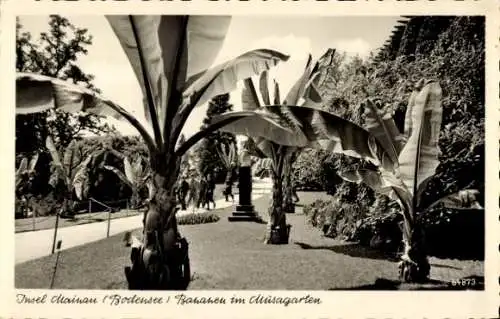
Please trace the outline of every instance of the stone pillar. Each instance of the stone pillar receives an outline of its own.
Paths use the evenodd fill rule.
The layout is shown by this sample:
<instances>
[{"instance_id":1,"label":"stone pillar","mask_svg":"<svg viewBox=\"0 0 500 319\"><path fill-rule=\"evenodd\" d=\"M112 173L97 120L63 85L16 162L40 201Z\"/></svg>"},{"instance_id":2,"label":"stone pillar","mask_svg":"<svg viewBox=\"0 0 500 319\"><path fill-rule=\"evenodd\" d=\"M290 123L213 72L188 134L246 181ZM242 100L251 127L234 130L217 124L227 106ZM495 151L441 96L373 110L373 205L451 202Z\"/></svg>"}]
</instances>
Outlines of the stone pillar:
<instances>
[{"instance_id":1,"label":"stone pillar","mask_svg":"<svg viewBox=\"0 0 500 319\"><path fill-rule=\"evenodd\" d=\"M236 206L232 213L232 216L227 217L229 221L260 221L256 213L252 204L252 200L251 196L252 192L252 178L250 157L247 151L245 149L240 156L240 164L238 177L239 181L239 202Z\"/></svg>"}]
</instances>

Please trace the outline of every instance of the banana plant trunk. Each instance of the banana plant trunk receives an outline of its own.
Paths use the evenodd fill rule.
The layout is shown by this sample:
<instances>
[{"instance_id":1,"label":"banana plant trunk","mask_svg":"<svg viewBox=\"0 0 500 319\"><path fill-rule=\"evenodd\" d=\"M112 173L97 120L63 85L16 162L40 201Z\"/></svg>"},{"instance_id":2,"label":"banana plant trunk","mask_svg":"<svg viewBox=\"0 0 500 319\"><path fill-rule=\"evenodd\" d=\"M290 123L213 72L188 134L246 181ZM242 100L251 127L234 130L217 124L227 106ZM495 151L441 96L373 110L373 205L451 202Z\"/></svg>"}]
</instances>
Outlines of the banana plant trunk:
<instances>
[{"instance_id":1,"label":"banana plant trunk","mask_svg":"<svg viewBox=\"0 0 500 319\"><path fill-rule=\"evenodd\" d=\"M133 188L130 200L131 207L132 209L136 209L139 208L141 202L140 193L139 195L139 190Z\"/></svg>"},{"instance_id":2,"label":"banana plant trunk","mask_svg":"<svg viewBox=\"0 0 500 319\"><path fill-rule=\"evenodd\" d=\"M267 226L264 244L288 244L289 234L289 226L286 222L286 216L283 207L283 185L282 174L273 169L272 176L273 183L272 192L272 198L268 213L269 213L269 220Z\"/></svg>"},{"instance_id":3,"label":"banana plant trunk","mask_svg":"<svg viewBox=\"0 0 500 319\"><path fill-rule=\"evenodd\" d=\"M125 267L125 273L130 289L135 290L185 290L190 283L190 265L187 240L180 235L175 215L178 209L174 189L174 185L178 177L180 161L176 161L174 165L152 168L153 172L154 195L149 199L148 206L145 212L143 222L143 244L139 247L132 247L131 255L132 267Z\"/></svg>"},{"instance_id":4,"label":"banana plant trunk","mask_svg":"<svg viewBox=\"0 0 500 319\"><path fill-rule=\"evenodd\" d=\"M291 176L292 164L290 156L289 158L285 159L284 163L283 172L283 185L282 183L283 191L283 209L284 213L295 213L295 204L293 200L293 186Z\"/></svg>"},{"instance_id":5,"label":"banana plant trunk","mask_svg":"<svg viewBox=\"0 0 500 319\"><path fill-rule=\"evenodd\" d=\"M428 279L430 272L430 265L427 257L424 232L421 226L417 223L411 224L405 221L404 226L403 237L404 251L399 264L399 274L401 282L414 283L420 283L424 282Z\"/></svg>"}]
</instances>

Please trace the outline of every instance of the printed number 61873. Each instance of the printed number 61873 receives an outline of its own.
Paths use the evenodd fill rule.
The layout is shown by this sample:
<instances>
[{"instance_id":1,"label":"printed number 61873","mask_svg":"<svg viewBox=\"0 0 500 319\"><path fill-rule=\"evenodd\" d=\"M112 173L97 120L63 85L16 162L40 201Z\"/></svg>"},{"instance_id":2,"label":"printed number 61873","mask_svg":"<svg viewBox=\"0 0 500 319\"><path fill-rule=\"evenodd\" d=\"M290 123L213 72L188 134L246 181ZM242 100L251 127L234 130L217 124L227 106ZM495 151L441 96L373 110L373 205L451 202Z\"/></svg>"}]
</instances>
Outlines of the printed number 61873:
<instances>
[{"instance_id":1,"label":"printed number 61873","mask_svg":"<svg viewBox=\"0 0 500 319\"><path fill-rule=\"evenodd\" d=\"M452 280L451 283L452 286L475 286L476 284L476 280L473 278L469 279L460 279Z\"/></svg>"}]
</instances>

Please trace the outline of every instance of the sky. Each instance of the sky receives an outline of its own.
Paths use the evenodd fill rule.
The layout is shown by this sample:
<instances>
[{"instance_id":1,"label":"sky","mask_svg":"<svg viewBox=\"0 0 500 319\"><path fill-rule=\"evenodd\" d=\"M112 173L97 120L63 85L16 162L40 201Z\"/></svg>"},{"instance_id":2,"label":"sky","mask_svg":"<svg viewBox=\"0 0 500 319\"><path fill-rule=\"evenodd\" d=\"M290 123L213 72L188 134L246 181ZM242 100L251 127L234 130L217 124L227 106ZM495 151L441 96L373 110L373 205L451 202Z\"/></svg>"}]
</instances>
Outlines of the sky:
<instances>
[{"instance_id":1,"label":"sky","mask_svg":"<svg viewBox=\"0 0 500 319\"><path fill-rule=\"evenodd\" d=\"M233 16L224 43L213 65L218 64L252 49L265 48L274 49L290 55L290 60L275 67L270 73L280 84L280 90L283 96L300 75L303 70L309 54L318 59L329 47L352 56L358 55L362 57L368 56L370 52L380 48L390 34L399 16L356 17L280 16ZM139 85L125 54L105 17L96 15L80 16L66 16L76 27L88 29L93 38L93 43L88 48L88 54L79 58L77 62L84 72L95 75L94 85L102 90L103 96L114 101L144 121L145 117L142 105L142 95ZM29 31L36 39L40 32L48 31L48 16L20 16L20 21L25 31ZM183 131L187 138L198 131L206 112L207 105L203 105L193 111ZM123 135L133 135L137 134L134 128L125 122L109 120ZM230 101L235 110L239 110L240 88L232 92Z\"/></svg>"}]
</instances>

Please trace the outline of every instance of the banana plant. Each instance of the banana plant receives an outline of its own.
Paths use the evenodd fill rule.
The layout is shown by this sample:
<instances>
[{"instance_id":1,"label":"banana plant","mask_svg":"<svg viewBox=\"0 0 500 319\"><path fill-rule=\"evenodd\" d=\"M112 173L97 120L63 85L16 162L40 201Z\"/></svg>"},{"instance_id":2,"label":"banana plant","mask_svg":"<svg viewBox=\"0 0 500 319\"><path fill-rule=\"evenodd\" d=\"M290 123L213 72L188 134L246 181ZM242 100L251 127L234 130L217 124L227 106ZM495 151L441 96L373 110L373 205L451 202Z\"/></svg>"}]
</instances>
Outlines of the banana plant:
<instances>
[{"instance_id":1,"label":"banana plant","mask_svg":"<svg viewBox=\"0 0 500 319\"><path fill-rule=\"evenodd\" d=\"M18 168L15 173L15 190L17 198L20 198L24 204L21 208L23 214L24 214L24 210L30 206L30 198L32 193L33 187L33 182L35 178L36 174L36 167L39 158L39 154L35 153L30 159L27 157L23 157Z\"/></svg>"},{"instance_id":2,"label":"banana plant","mask_svg":"<svg viewBox=\"0 0 500 319\"><path fill-rule=\"evenodd\" d=\"M237 161L236 147L235 147L234 143L230 143L232 144L227 145L227 148L222 144L217 147L216 149L218 156L222 162L224 166L228 171L232 169L235 165Z\"/></svg>"},{"instance_id":3,"label":"banana plant","mask_svg":"<svg viewBox=\"0 0 500 319\"><path fill-rule=\"evenodd\" d=\"M236 144L232 143L227 146L227 150L224 144L219 145L216 149L218 156L223 164L226 170L226 182L227 186L232 185L232 180L233 172L237 164L238 158L236 150Z\"/></svg>"},{"instance_id":4,"label":"banana plant","mask_svg":"<svg viewBox=\"0 0 500 319\"><path fill-rule=\"evenodd\" d=\"M269 174L272 170L272 162L270 158L265 157L263 158L257 158L255 159L255 163L252 168L253 168L253 173L255 176L259 176L261 177L267 175L271 175Z\"/></svg>"},{"instance_id":5,"label":"banana plant","mask_svg":"<svg viewBox=\"0 0 500 319\"><path fill-rule=\"evenodd\" d=\"M34 178L36 173L35 169L39 158L39 154L35 153L30 160L28 157L23 157L17 170L15 174L15 186L16 192L22 194L30 192L32 182Z\"/></svg>"},{"instance_id":6,"label":"banana plant","mask_svg":"<svg viewBox=\"0 0 500 319\"><path fill-rule=\"evenodd\" d=\"M145 122L115 103L90 91L70 85L66 82L30 74L19 74L17 82L17 114L40 112L52 108L70 112L83 111L125 119L138 130L148 148L153 189L153 193L144 218L142 240L134 240L131 255L132 267L125 267L125 273L130 289L178 290L187 288L190 281L190 266L187 241L179 232L175 215L177 205L174 186L178 178L182 157L188 149L210 133L236 120L247 117L258 118L264 122L273 122L266 114L250 111L229 112L210 125L187 139L181 145L175 146L193 108L207 103L213 96L230 92L236 88L239 81L261 73L288 59L288 55L272 50L264 49L252 50L222 64L211 67L221 48L230 24L230 17L220 16L140 15L142 16L112 15L107 18L128 59L141 87L144 99ZM291 134L284 128L276 128L286 134Z\"/></svg>"},{"instance_id":7,"label":"banana plant","mask_svg":"<svg viewBox=\"0 0 500 319\"><path fill-rule=\"evenodd\" d=\"M79 200L85 199L88 195L90 187L90 179L91 163L93 156L89 155L84 158L81 156L77 142L73 140L66 148L63 153L63 157L62 161L59 153L51 137L49 135L46 139L46 146L52 159L52 164L51 174L49 178L49 185L58 193L63 196L62 214L70 216L74 215L74 203L72 199L74 193Z\"/></svg>"},{"instance_id":8,"label":"banana plant","mask_svg":"<svg viewBox=\"0 0 500 319\"><path fill-rule=\"evenodd\" d=\"M439 153L438 142L442 118L442 107L441 102L442 90L438 82L430 80L420 80L416 85L409 99L404 123L404 132L400 132L397 128L389 110L385 109L379 104L370 99L365 102L365 128L374 135L396 164L395 169L391 171L384 169L364 169L339 172L340 176L347 181L365 184L377 192L388 196L399 203L404 220L403 235L405 249L402 255L399 267L401 280L408 282L423 282L429 277L430 267L425 251L424 236L422 228L418 221L418 216L426 211L439 205L443 205L448 208L469 208L474 209L481 208L477 201L478 190L467 189L444 197L429 205L423 205L421 198L426 186L433 176L439 164Z\"/></svg>"},{"instance_id":9,"label":"banana plant","mask_svg":"<svg viewBox=\"0 0 500 319\"><path fill-rule=\"evenodd\" d=\"M310 55L304 72L300 77L282 102L279 93L279 86L275 80L274 97L272 104L269 92L268 85L269 79L266 71L261 74L259 82L260 99L252 79L245 80L242 92L242 106L244 110L254 110L267 114L275 120L280 126L288 128L293 134L284 134L271 122L262 122L258 117L248 117L229 124L220 130L250 136L263 154L271 159L273 184L271 204L268 211L269 218L264 240L265 244L282 244L288 242L288 227L285 213L283 209L283 177L285 163L289 163L293 154L298 149L308 147L325 149L333 153L340 153L364 159L390 169L394 166L392 159L373 136L366 130L355 124L326 111L323 99L318 92L315 81L318 75L319 63L313 64Z\"/></svg>"},{"instance_id":10,"label":"banana plant","mask_svg":"<svg viewBox=\"0 0 500 319\"><path fill-rule=\"evenodd\" d=\"M108 165L104 165L103 168L108 170L112 172L125 184L132 190L131 204L131 208L135 209L140 206L141 202L140 192L144 187L148 187L148 190L152 188L151 183L151 176L150 171L141 155L137 155L133 161L131 162L129 158L123 155L124 172L113 166Z\"/></svg>"}]
</instances>

